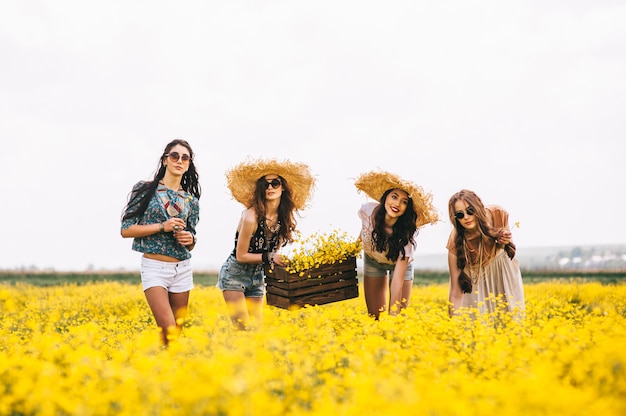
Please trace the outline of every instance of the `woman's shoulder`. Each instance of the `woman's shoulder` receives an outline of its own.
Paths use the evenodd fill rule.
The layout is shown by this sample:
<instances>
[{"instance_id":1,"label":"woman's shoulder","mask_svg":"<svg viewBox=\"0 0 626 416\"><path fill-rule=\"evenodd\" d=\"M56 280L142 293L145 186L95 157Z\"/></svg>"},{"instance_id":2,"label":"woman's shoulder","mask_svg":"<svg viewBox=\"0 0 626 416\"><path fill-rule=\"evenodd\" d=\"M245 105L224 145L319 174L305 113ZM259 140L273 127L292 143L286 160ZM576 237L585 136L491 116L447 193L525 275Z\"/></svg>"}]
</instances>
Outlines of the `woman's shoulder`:
<instances>
[{"instance_id":1,"label":"woman's shoulder","mask_svg":"<svg viewBox=\"0 0 626 416\"><path fill-rule=\"evenodd\" d=\"M133 185L131 192L131 198L136 198L140 196L144 196L147 191L151 182L142 180L137 182Z\"/></svg>"},{"instance_id":2,"label":"woman's shoulder","mask_svg":"<svg viewBox=\"0 0 626 416\"><path fill-rule=\"evenodd\" d=\"M359 212L362 212L368 215L368 216L372 214L374 210L379 204L378 202L366 202L361 205Z\"/></svg>"},{"instance_id":3,"label":"woman's shoulder","mask_svg":"<svg viewBox=\"0 0 626 416\"><path fill-rule=\"evenodd\" d=\"M455 228L453 228L450 233L446 244L446 248L447 248L449 252L454 252L452 253L456 254L456 248L455 241L457 233Z\"/></svg>"},{"instance_id":4,"label":"woman's shoulder","mask_svg":"<svg viewBox=\"0 0 626 416\"><path fill-rule=\"evenodd\" d=\"M241 213L241 217L244 222L248 222L257 223L258 219L257 211L253 208L251 207L246 209Z\"/></svg>"}]
</instances>

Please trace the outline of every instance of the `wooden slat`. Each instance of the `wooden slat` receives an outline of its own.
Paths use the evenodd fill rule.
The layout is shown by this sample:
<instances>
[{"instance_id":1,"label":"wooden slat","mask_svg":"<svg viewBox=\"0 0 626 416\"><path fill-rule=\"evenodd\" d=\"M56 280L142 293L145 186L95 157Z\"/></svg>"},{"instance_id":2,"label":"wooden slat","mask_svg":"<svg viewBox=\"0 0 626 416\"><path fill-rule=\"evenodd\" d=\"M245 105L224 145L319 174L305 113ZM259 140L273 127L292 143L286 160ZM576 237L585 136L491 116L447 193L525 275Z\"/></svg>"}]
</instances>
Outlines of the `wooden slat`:
<instances>
[{"instance_id":1,"label":"wooden slat","mask_svg":"<svg viewBox=\"0 0 626 416\"><path fill-rule=\"evenodd\" d=\"M268 305L276 306L285 309L296 309L305 305L320 305L345 300L358 297L358 286L350 286L348 287L302 296L295 298L290 298L277 295L268 292L266 296Z\"/></svg>"},{"instance_id":2,"label":"wooden slat","mask_svg":"<svg viewBox=\"0 0 626 416\"><path fill-rule=\"evenodd\" d=\"M320 278L313 278L292 282L288 282L270 277L266 277L266 282L269 288L271 286L287 290L293 290L313 286L318 286L342 280L355 280L357 276L357 270L351 270L346 272Z\"/></svg>"},{"instance_id":3,"label":"wooden slat","mask_svg":"<svg viewBox=\"0 0 626 416\"><path fill-rule=\"evenodd\" d=\"M267 288L267 292L277 294L281 296L293 298L300 296L323 292L335 289L351 286L358 286L358 279L350 279L348 280L339 280L318 285L288 290L276 286L268 285Z\"/></svg>"},{"instance_id":4,"label":"wooden slat","mask_svg":"<svg viewBox=\"0 0 626 416\"><path fill-rule=\"evenodd\" d=\"M265 272L266 276L279 280L290 282L302 281L311 278L316 278L319 276L328 276L356 269L356 257L351 257L343 262L329 265L322 265L317 268L309 269L304 272L302 276L297 273L288 273L283 266L275 266L274 269L270 269L266 268Z\"/></svg>"}]
</instances>

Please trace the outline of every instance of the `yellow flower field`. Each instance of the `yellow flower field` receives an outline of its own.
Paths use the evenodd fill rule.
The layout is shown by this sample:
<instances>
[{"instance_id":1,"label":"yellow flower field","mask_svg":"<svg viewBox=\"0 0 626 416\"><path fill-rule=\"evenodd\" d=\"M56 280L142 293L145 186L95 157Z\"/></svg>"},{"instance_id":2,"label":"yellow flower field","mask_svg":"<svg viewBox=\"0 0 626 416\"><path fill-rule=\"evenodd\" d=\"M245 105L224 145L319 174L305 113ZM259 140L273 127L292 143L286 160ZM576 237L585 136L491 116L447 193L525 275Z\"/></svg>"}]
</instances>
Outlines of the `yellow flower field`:
<instances>
[{"instance_id":1,"label":"yellow flower field","mask_svg":"<svg viewBox=\"0 0 626 416\"><path fill-rule=\"evenodd\" d=\"M213 287L197 287L191 294L189 317L182 335L169 349L159 348L157 331L139 285L112 283L42 287L23 285L0 287L0 415L372 415L391 414L428 415L626 415L626 285L608 286L570 281L526 285L527 317L516 322L506 314L473 321L467 316L447 318L447 286L415 287L409 308L399 317L382 316L379 322L366 317L363 297L293 312L266 306L262 328L255 332L237 332L229 321L220 291Z\"/></svg>"}]
</instances>

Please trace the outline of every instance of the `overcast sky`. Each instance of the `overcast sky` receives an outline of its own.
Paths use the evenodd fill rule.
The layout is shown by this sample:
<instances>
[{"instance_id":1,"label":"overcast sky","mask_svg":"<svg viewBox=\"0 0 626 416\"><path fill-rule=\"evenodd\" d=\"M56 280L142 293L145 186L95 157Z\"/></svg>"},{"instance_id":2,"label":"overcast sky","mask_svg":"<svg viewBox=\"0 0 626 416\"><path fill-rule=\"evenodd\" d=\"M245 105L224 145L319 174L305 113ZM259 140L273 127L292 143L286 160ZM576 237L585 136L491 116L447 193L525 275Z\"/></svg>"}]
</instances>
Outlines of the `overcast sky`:
<instances>
[{"instance_id":1,"label":"overcast sky","mask_svg":"<svg viewBox=\"0 0 626 416\"><path fill-rule=\"evenodd\" d=\"M243 207L229 196L224 171L248 157L286 158L308 163L318 180L313 204L298 221L302 233L340 229L356 235L360 225L356 210L366 199L352 184L360 173L379 168L397 173L431 191L443 221L423 228L418 239L418 254L443 253L450 227L446 203L453 193L465 187L476 191L486 203L502 204L522 227L513 231L518 247L626 243L626 170L624 166L626 121L626 4L622 1L537 0L359 1L39 1L7 0L0 4L0 139L3 143L0 270L32 266L60 270L139 268L139 254L131 251L131 241L120 237L120 214L133 183L153 176L164 146L174 138L185 138L194 148L202 189L200 223L192 262L197 269L219 267L232 249L236 223Z\"/></svg>"}]
</instances>

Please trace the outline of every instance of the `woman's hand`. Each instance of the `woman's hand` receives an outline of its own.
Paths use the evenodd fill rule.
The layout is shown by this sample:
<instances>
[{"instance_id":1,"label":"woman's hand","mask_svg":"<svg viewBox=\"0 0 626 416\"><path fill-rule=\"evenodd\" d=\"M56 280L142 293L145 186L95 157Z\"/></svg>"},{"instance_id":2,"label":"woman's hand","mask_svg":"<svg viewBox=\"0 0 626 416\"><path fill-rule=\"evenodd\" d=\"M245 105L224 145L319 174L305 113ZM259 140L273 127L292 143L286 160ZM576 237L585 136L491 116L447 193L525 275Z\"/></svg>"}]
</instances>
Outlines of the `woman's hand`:
<instances>
[{"instance_id":1,"label":"woman's hand","mask_svg":"<svg viewBox=\"0 0 626 416\"><path fill-rule=\"evenodd\" d=\"M457 265L457 256L450 252L448 252L448 262L450 278L450 282L448 304L448 314L452 318L462 305L463 301L464 294L462 290L458 281L458 277L461 272Z\"/></svg>"},{"instance_id":2,"label":"woman's hand","mask_svg":"<svg viewBox=\"0 0 626 416\"><path fill-rule=\"evenodd\" d=\"M511 242L512 238L512 234L509 230L505 229L501 229L498 234L497 239L497 243L500 244L505 245Z\"/></svg>"},{"instance_id":3,"label":"woman's hand","mask_svg":"<svg viewBox=\"0 0 626 416\"><path fill-rule=\"evenodd\" d=\"M174 236L178 242L180 244L184 246L189 246L194 244L194 237L192 233L188 231L174 231Z\"/></svg>"},{"instance_id":4,"label":"woman's hand","mask_svg":"<svg viewBox=\"0 0 626 416\"><path fill-rule=\"evenodd\" d=\"M282 266L286 266L287 262L287 259L284 259L283 256L278 253L273 253L272 256L273 262L275 265Z\"/></svg>"},{"instance_id":5,"label":"woman's hand","mask_svg":"<svg viewBox=\"0 0 626 416\"><path fill-rule=\"evenodd\" d=\"M178 217L172 217L162 223L164 232L178 232L184 230L186 226L186 224L184 220Z\"/></svg>"}]
</instances>

